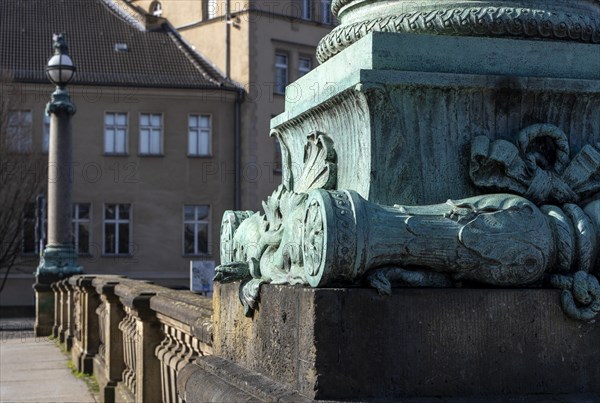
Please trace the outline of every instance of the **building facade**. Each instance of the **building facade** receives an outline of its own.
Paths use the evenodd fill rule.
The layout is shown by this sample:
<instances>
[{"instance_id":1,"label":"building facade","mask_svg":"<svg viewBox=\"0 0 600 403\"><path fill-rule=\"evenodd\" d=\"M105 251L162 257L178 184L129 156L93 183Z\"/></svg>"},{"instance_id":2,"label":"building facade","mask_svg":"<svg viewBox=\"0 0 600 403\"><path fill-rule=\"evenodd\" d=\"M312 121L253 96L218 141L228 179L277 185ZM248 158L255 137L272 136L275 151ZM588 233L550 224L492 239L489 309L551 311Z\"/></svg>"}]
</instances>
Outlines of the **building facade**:
<instances>
[{"instance_id":1,"label":"building facade","mask_svg":"<svg viewBox=\"0 0 600 403\"><path fill-rule=\"evenodd\" d=\"M64 32L70 47L70 54L79 71L68 89L78 110L73 119L73 233L81 264L86 272L121 274L174 287L188 287L190 260L205 260L218 263L219 223L224 211L234 207L234 136L240 125L235 116L240 106L240 90L159 19L133 20L111 2L76 0L23 1L9 0L0 3L0 68L12 75L12 82L3 84L3 94L10 97L11 104L6 117L8 124L2 140L12 153L22 155L25 160L41 160L40 169L12 169L8 176L13 180L25 175L46 175L49 122L45 114L45 105L54 89L44 77L45 64L51 53L52 32ZM31 286L40 248L35 222L43 216L43 208L36 208L33 194L22 214L20 256L10 271L0 297L0 306L30 305L34 302ZM51 178L55 173L50 169L47 174ZM3 166L5 180L8 167Z\"/></svg>"},{"instance_id":2,"label":"building facade","mask_svg":"<svg viewBox=\"0 0 600 403\"><path fill-rule=\"evenodd\" d=\"M286 0L277 2L265 0L242 1L228 0L135 0L129 3L117 3L132 13L145 12L166 18L179 33L222 72L245 89L245 97L242 109L242 123L240 181L241 209L259 210L261 203L281 183L279 146L269 135L271 118L284 111L285 96L291 103L296 97L300 100L299 87L294 87L293 82L316 66L315 49L320 39L330 32L335 22L331 14L331 0ZM319 92L325 89L315 87L309 91ZM291 87L285 95L285 88L291 83Z\"/></svg>"}]
</instances>

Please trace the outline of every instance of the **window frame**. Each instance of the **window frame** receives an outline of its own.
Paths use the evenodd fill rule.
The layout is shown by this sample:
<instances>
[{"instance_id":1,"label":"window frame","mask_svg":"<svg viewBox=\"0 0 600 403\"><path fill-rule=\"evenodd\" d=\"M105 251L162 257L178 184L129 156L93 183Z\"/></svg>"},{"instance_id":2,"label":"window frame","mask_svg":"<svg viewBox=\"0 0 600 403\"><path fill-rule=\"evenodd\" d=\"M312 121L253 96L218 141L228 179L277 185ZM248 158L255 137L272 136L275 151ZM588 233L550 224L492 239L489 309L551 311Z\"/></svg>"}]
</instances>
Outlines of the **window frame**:
<instances>
[{"instance_id":1,"label":"window frame","mask_svg":"<svg viewBox=\"0 0 600 403\"><path fill-rule=\"evenodd\" d=\"M329 25L333 25L333 16L331 10L332 1L330 0L320 0L321 4L321 23Z\"/></svg>"},{"instance_id":2,"label":"window frame","mask_svg":"<svg viewBox=\"0 0 600 403\"><path fill-rule=\"evenodd\" d=\"M290 81L289 73L290 57L289 52L284 51L280 50L275 51L274 63L275 77L274 94L285 95L285 88L289 85ZM285 72L286 78L285 83L280 91L279 85L278 78L278 69L285 68ZM277 63L277 59L278 56L284 56L286 61L285 66Z\"/></svg>"},{"instance_id":3,"label":"window frame","mask_svg":"<svg viewBox=\"0 0 600 403\"><path fill-rule=\"evenodd\" d=\"M29 154L33 152L33 109L14 109L8 110L7 117L6 135L5 139L6 143L7 151L12 154ZM22 114L27 113L29 114L29 124L26 126L22 124L23 120ZM18 114L18 124L16 125L11 124L11 114ZM11 128L17 128L18 138L19 140L18 144L14 143L15 138ZM28 136L24 137L22 131L24 127L28 127L28 133L24 133ZM17 147L13 146L17 145Z\"/></svg>"},{"instance_id":4,"label":"window frame","mask_svg":"<svg viewBox=\"0 0 600 403\"><path fill-rule=\"evenodd\" d=\"M188 128L187 133L187 156L194 158L204 158L213 156L213 120L213 113L188 113L187 118L187 124ZM204 116L208 116L209 119L208 148L207 154L202 154L198 153L194 154L190 153L190 125L189 123L192 116L200 117ZM197 130L201 130L200 126L198 126ZM199 135L200 131L196 134Z\"/></svg>"},{"instance_id":5,"label":"window frame","mask_svg":"<svg viewBox=\"0 0 600 403\"><path fill-rule=\"evenodd\" d=\"M199 256L208 257L206 256L211 256L211 252L210 248L212 236L212 208L211 204L184 204L182 210L182 256L186 257ZM207 252L199 252L199 243L197 237L197 229L194 233L194 253L187 253L186 250L185 228L187 223L197 225L204 224L204 221L196 219L197 215L196 209L194 209L194 221L187 221L185 217L185 211L186 207L201 207L204 206L208 207L208 211L206 223L207 227Z\"/></svg>"},{"instance_id":6,"label":"window frame","mask_svg":"<svg viewBox=\"0 0 600 403\"><path fill-rule=\"evenodd\" d=\"M91 256L91 246L93 243L92 238L93 234L92 227L92 218L93 214L92 207L92 203L82 202L73 202L72 206L74 210L72 216L71 222L73 227L72 230L73 242L73 246L78 256ZM88 239L87 252L80 252L79 247L79 231L78 224L80 223L88 223ZM79 205L88 205L89 212L87 219L79 219ZM77 212L77 217L75 214L75 209Z\"/></svg>"},{"instance_id":7,"label":"window frame","mask_svg":"<svg viewBox=\"0 0 600 403\"><path fill-rule=\"evenodd\" d=\"M103 120L103 154L109 156L125 156L129 155L129 129L130 125L129 112L104 111ZM106 120L107 114L111 114L115 115L115 124L113 125L113 129L115 132L113 139L113 151L107 151L106 147L107 129L107 125ZM117 152L115 147L116 141L116 128L125 128L124 148L124 152ZM125 115L125 119L126 119L124 127L118 126L116 123L116 115Z\"/></svg>"},{"instance_id":8,"label":"window frame","mask_svg":"<svg viewBox=\"0 0 600 403\"><path fill-rule=\"evenodd\" d=\"M36 214L36 209L37 207L35 202L28 202L23 209L21 216L20 230L21 232L21 247L19 253L22 256L34 256L39 254L39 240L36 240L36 223L37 219ZM32 226L33 240L33 251L25 251L26 242L25 244L26 234L28 226ZM26 218L30 208L33 213L33 217Z\"/></svg>"},{"instance_id":9,"label":"window frame","mask_svg":"<svg viewBox=\"0 0 600 403\"><path fill-rule=\"evenodd\" d=\"M101 255L107 257L122 256L129 257L133 256L133 203L104 203L103 206L102 242L102 251ZM118 247L119 243L118 229L118 225L126 222L128 225L129 238L128 253L119 253ZM106 224L115 224L115 252L113 253L106 252ZM121 205L129 205L129 220L123 220L119 218L119 210ZM113 205L118 207L115 211L115 219L106 219L106 206Z\"/></svg>"},{"instance_id":10,"label":"window frame","mask_svg":"<svg viewBox=\"0 0 600 403\"><path fill-rule=\"evenodd\" d=\"M144 157L163 156L164 154L163 150L164 128L164 114L161 112L139 112L139 121L138 151L138 155ZM152 124L152 116L160 116L159 139L159 151L155 153L156 152L151 152L151 143L152 133L155 127ZM142 130L147 127L150 131L150 136L148 140L148 152L142 152ZM142 126L142 115L148 115L150 126Z\"/></svg>"},{"instance_id":11,"label":"window frame","mask_svg":"<svg viewBox=\"0 0 600 403\"><path fill-rule=\"evenodd\" d=\"M212 19L217 17L217 7L218 1L216 0L206 0L206 13L207 19Z\"/></svg>"},{"instance_id":12,"label":"window frame","mask_svg":"<svg viewBox=\"0 0 600 403\"><path fill-rule=\"evenodd\" d=\"M312 19L312 0L301 0L300 3L300 10L301 8L300 18L304 20L311 21Z\"/></svg>"},{"instance_id":13,"label":"window frame","mask_svg":"<svg viewBox=\"0 0 600 403\"><path fill-rule=\"evenodd\" d=\"M303 54L299 54L298 59L298 78L299 78L309 73L313 68L313 61L311 56ZM301 62L302 60L307 60L309 63L308 71L307 69L304 73L302 73L303 69L301 67Z\"/></svg>"}]
</instances>

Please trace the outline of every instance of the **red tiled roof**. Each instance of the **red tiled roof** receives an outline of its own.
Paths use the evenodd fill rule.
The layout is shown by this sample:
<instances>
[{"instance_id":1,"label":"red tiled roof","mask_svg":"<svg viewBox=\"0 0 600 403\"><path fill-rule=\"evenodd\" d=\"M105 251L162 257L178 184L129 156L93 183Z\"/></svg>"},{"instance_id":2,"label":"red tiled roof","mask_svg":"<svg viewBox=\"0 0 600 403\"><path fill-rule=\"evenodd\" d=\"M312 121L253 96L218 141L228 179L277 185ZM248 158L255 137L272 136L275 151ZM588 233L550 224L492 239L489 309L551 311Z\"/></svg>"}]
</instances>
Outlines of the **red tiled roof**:
<instances>
[{"instance_id":1,"label":"red tiled roof","mask_svg":"<svg viewBox=\"0 0 600 403\"><path fill-rule=\"evenodd\" d=\"M224 85L234 87L209 62L193 50L166 23L157 30L146 31L143 26L107 0L0 0L0 70L9 70L17 82L47 82L45 71L46 63L53 53L52 33L64 33L69 47L69 53L78 69L73 84L189 88L217 88ZM127 44L127 51L115 51L115 44Z\"/></svg>"}]
</instances>

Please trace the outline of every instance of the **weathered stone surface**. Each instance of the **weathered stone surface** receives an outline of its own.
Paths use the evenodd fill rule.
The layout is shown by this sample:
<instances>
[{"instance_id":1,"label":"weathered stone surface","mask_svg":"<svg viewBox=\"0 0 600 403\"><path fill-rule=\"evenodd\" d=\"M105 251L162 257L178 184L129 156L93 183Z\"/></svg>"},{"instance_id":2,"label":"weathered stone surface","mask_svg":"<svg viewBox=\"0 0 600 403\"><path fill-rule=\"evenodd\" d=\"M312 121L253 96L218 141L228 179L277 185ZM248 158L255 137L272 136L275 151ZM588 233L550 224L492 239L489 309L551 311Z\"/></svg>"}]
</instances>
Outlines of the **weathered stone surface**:
<instances>
[{"instance_id":1,"label":"weathered stone surface","mask_svg":"<svg viewBox=\"0 0 600 403\"><path fill-rule=\"evenodd\" d=\"M161 343L155 348L155 354L160 363L163 402L178 402L178 381L181 371L198 357L212 354L212 299L186 291L170 291L151 297L150 306L156 313L157 318L160 323L163 336ZM195 397L190 401L195 401L199 399Z\"/></svg>"},{"instance_id":2,"label":"weathered stone surface","mask_svg":"<svg viewBox=\"0 0 600 403\"><path fill-rule=\"evenodd\" d=\"M300 287L264 285L260 295L261 303L252 318L246 318L238 297L238 283L216 285L214 347L216 355L287 385L309 398L324 399L427 396L457 397L462 396L586 394L591 396L600 394L600 351L597 347L600 334L600 323L580 323L565 316L560 307L560 291L532 289L397 289L392 296L382 297L372 290L359 288L341 289L309 289Z\"/></svg>"},{"instance_id":3,"label":"weathered stone surface","mask_svg":"<svg viewBox=\"0 0 600 403\"><path fill-rule=\"evenodd\" d=\"M286 111L272 120L272 134L280 139L283 151L283 181L285 185L301 174L307 133L318 131L330 137L337 153L337 189L352 189L370 201L385 205L401 204L414 205L432 204L476 195L477 191L469 177L469 152L472 139L485 134L491 141L502 139L516 143L520 131L531 124L551 123L567 133L572 153L578 153L584 145L600 143L600 126L595 116L600 116L600 52L597 45L490 38L457 37L375 32L362 39L287 87ZM555 58L546 56L561 54Z\"/></svg>"},{"instance_id":4,"label":"weathered stone surface","mask_svg":"<svg viewBox=\"0 0 600 403\"><path fill-rule=\"evenodd\" d=\"M279 402L290 402L303 403L311 401L289 388L263 375L247 370L232 362L215 356L200 357L196 362L185 367L181 372L178 381L179 396L186 401L237 402L256 402L260 401Z\"/></svg>"},{"instance_id":5,"label":"weathered stone surface","mask_svg":"<svg viewBox=\"0 0 600 403\"><path fill-rule=\"evenodd\" d=\"M203 343L208 346L212 345L212 314L213 316L212 298L208 298L191 292L183 291L170 291L156 295L150 301L150 308L157 313L172 319L178 323L180 327Z\"/></svg>"},{"instance_id":6,"label":"weathered stone surface","mask_svg":"<svg viewBox=\"0 0 600 403\"><path fill-rule=\"evenodd\" d=\"M118 383L116 390L117 400L133 401L138 403L150 401L161 396L161 374L160 363L155 354L156 347L160 344L163 337L160 324L156 317L155 312L150 309L150 299L157 294L170 291L165 288L144 282L130 280L120 282L115 288L115 294L119 298L126 314L118 326L123 334L123 341L125 369L123 372L122 381Z\"/></svg>"},{"instance_id":7,"label":"weathered stone surface","mask_svg":"<svg viewBox=\"0 0 600 403\"><path fill-rule=\"evenodd\" d=\"M53 290L50 285L62 279L63 277L56 274L49 273L45 273L36 277L36 281L33 287L36 299L35 313L36 321L34 327L35 336L40 337L52 335L55 317L55 298Z\"/></svg>"},{"instance_id":8,"label":"weathered stone surface","mask_svg":"<svg viewBox=\"0 0 600 403\"><path fill-rule=\"evenodd\" d=\"M119 299L115 294L115 287L122 281L126 281L125 278L114 276L96 277L91 283L100 297L100 305L96 311L99 325L99 344L98 351L93 361L93 372L100 389L99 394L101 402L116 402L116 386L121 379L125 365L123 355L123 336L117 325L123 320L125 314Z\"/></svg>"}]
</instances>

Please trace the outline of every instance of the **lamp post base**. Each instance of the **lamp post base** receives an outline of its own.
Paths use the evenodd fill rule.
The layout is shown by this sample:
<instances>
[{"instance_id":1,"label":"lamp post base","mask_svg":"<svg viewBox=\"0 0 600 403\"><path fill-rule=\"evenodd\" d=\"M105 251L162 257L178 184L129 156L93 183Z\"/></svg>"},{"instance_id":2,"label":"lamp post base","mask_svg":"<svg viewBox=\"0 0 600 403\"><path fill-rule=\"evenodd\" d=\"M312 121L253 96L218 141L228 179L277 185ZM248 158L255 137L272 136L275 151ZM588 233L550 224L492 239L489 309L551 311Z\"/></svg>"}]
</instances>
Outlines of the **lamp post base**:
<instances>
[{"instance_id":1,"label":"lamp post base","mask_svg":"<svg viewBox=\"0 0 600 403\"><path fill-rule=\"evenodd\" d=\"M40 259L40 262L36 272L36 282L33 286L36 297L36 312L35 335L38 337L51 336L55 317L55 295L50 285L55 282L75 274L80 274L83 272L82 267L76 264L76 253L73 247L69 245L52 245L46 247Z\"/></svg>"},{"instance_id":2,"label":"lamp post base","mask_svg":"<svg viewBox=\"0 0 600 403\"><path fill-rule=\"evenodd\" d=\"M53 277L58 276L59 279L84 272L81 266L77 265L76 260L77 255L74 249L71 245L49 245L44 248L36 274L38 281L45 276L49 276Z\"/></svg>"}]
</instances>

